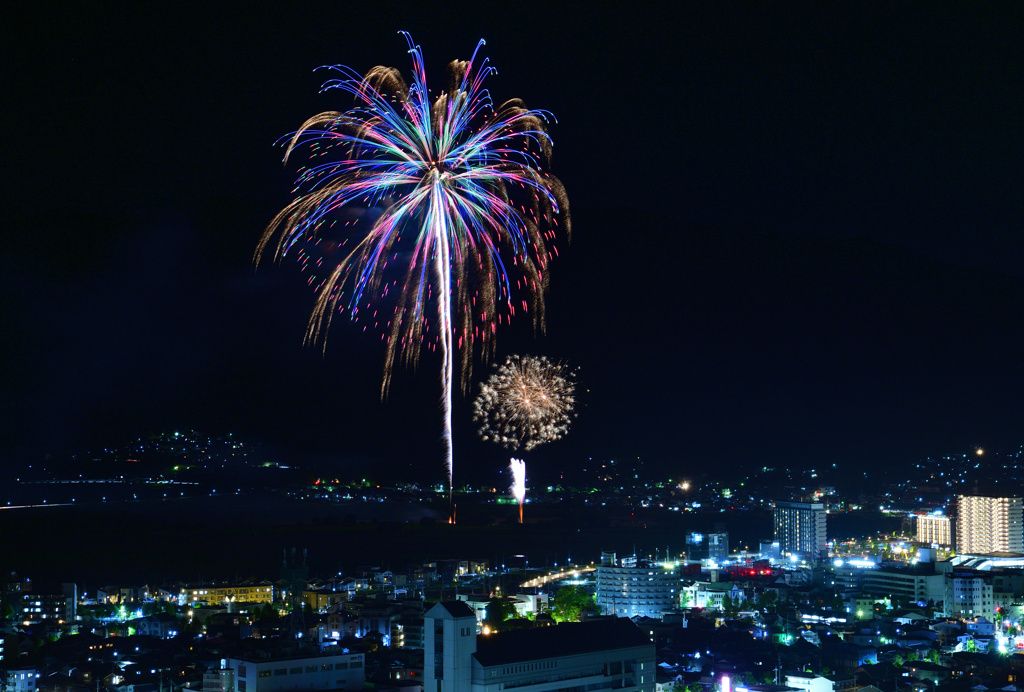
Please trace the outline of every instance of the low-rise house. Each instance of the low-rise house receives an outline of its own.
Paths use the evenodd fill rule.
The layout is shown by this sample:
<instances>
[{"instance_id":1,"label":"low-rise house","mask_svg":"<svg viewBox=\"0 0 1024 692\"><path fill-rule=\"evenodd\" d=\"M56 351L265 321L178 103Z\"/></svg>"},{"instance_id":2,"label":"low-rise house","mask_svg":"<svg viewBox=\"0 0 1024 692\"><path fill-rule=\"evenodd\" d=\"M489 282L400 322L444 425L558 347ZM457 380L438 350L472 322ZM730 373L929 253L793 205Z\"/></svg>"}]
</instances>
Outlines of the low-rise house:
<instances>
[{"instance_id":1,"label":"low-rise house","mask_svg":"<svg viewBox=\"0 0 1024 692\"><path fill-rule=\"evenodd\" d=\"M7 668L3 673L4 688L4 692L36 692L37 688L37 684L40 674L35 667L29 667L13 666Z\"/></svg>"},{"instance_id":2,"label":"low-rise house","mask_svg":"<svg viewBox=\"0 0 1024 692\"><path fill-rule=\"evenodd\" d=\"M967 632L977 637L990 637L995 635L995 623L981 616L979 616L972 620L966 620L964 624Z\"/></svg>"},{"instance_id":3,"label":"low-rise house","mask_svg":"<svg viewBox=\"0 0 1024 692\"><path fill-rule=\"evenodd\" d=\"M916 660L918 661L909 661L904 664L903 669L911 677L919 681L928 680L937 685L952 679L952 671L948 667L926 661Z\"/></svg>"},{"instance_id":4,"label":"low-rise house","mask_svg":"<svg viewBox=\"0 0 1024 692\"><path fill-rule=\"evenodd\" d=\"M833 692L852 692L857 689L856 678L850 674L837 673L826 676L832 683Z\"/></svg>"},{"instance_id":5,"label":"low-rise house","mask_svg":"<svg viewBox=\"0 0 1024 692\"><path fill-rule=\"evenodd\" d=\"M789 687L801 690L804 692L834 692L833 682L828 678L816 674L803 672L787 672L785 680L785 684Z\"/></svg>"},{"instance_id":6,"label":"low-rise house","mask_svg":"<svg viewBox=\"0 0 1024 692\"><path fill-rule=\"evenodd\" d=\"M898 686L898 680L902 679L902 670L898 669L891 663L878 663L861 666L853 672L858 684L862 686L872 685L885 692L895 692Z\"/></svg>"},{"instance_id":7,"label":"low-rise house","mask_svg":"<svg viewBox=\"0 0 1024 692\"><path fill-rule=\"evenodd\" d=\"M180 623L176 616L166 613L158 613L156 614L134 619L127 623L134 629L136 634L156 637L162 639L167 639L175 637L180 629Z\"/></svg>"}]
</instances>

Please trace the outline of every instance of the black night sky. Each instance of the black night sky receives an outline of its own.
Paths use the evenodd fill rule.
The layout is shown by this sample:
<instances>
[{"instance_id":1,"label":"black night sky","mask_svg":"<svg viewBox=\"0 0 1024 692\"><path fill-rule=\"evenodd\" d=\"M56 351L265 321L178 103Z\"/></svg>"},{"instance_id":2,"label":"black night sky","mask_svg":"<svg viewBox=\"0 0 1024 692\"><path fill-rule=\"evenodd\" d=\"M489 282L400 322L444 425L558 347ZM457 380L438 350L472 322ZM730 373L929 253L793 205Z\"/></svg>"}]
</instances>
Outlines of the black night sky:
<instances>
[{"instance_id":1,"label":"black night sky","mask_svg":"<svg viewBox=\"0 0 1024 692\"><path fill-rule=\"evenodd\" d=\"M497 100L515 97L555 113L553 171L565 184L572 204L573 238L552 268L546 336L534 336L527 320L498 335L498 353L538 353L574 364L587 391L571 436L532 454L534 468L583 468L587 458L641 458L649 468L675 475L735 464L882 466L981 445L1008 450L1024 444L1024 40L1021 8L823 5L685 3L671 11L597 4L309 3L251 3L243 5L122 5L36 6L5 31L5 240L2 253L2 459L10 470L43 453L117 442L144 432L188 427L263 441L291 462L311 460L441 482L438 357L425 354L417 371L399 370L389 400L379 399L383 347L359 326L335 320L325 354L301 344L314 295L294 265L252 267L251 255L264 224L288 201L295 168L284 169L275 142L317 111L348 108L339 94L319 95L318 65L343 63L361 72L380 64L410 69L400 28L424 48L428 74L440 84L448 60L468 57L481 37L498 72L488 83ZM476 441L467 397L455 407L456 482L494 479L508 463L505 451Z\"/></svg>"}]
</instances>

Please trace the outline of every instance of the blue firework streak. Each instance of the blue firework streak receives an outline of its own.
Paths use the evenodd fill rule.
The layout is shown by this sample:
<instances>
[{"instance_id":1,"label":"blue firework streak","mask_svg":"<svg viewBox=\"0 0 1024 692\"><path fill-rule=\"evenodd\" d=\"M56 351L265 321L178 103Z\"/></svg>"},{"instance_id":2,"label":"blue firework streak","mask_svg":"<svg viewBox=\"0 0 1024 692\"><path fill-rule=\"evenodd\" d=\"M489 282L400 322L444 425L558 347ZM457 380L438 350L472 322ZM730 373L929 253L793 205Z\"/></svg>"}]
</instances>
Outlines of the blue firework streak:
<instances>
[{"instance_id":1,"label":"blue firework streak","mask_svg":"<svg viewBox=\"0 0 1024 692\"><path fill-rule=\"evenodd\" d=\"M483 81L496 70L479 57L481 40L469 61L450 62L447 87L432 101L427 88L422 52L403 31L414 63L410 86L395 68L374 67L364 77L343 66L325 67L338 75L325 83L322 90L340 90L354 97L355 106L345 112L329 111L312 117L287 139L286 162L298 148L306 152L310 163L300 170L294 191L297 196L269 224L256 250L257 263L271 245L276 260L293 253L309 272L318 297L306 333L306 342L322 340L335 310L380 327L387 346L381 395L386 394L397 354L414 363L423 347L442 352L442 399L450 490L452 480L451 409L454 351L460 350L463 389L469 382L473 351L491 357L496 328L520 312L530 312L535 328L542 328L548 263L556 255L555 238L569 235L568 203L561 183L543 169L551 154L547 112L528 109L517 98L496 106ZM324 241L340 231L351 230L344 242ZM396 279L388 264L400 268Z\"/></svg>"}]
</instances>

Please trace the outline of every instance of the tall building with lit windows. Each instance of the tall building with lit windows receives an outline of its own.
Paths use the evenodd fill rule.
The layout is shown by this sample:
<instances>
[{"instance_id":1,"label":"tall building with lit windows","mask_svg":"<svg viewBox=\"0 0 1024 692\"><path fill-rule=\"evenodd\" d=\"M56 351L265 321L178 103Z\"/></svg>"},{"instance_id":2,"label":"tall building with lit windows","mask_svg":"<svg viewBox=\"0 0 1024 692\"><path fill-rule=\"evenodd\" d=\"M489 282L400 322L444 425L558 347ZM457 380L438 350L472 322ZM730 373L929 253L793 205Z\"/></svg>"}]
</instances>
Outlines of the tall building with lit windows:
<instances>
[{"instance_id":1,"label":"tall building with lit windows","mask_svg":"<svg viewBox=\"0 0 1024 692\"><path fill-rule=\"evenodd\" d=\"M952 546L953 533L952 526L952 521L950 517L936 514L919 514L915 516L917 542L929 545L936 545L944 547Z\"/></svg>"},{"instance_id":2,"label":"tall building with lit windows","mask_svg":"<svg viewBox=\"0 0 1024 692\"><path fill-rule=\"evenodd\" d=\"M957 551L962 554L1024 553L1024 500L1019 497L992 497L963 495L958 497L958 512L956 524Z\"/></svg>"},{"instance_id":3,"label":"tall building with lit windows","mask_svg":"<svg viewBox=\"0 0 1024 692\"><path fill-rule=\"evenodd\" d=\"M824 503L804 503L775 501L774 506L774 538L779 542L780 550L783 555L800 556L807 558L819 558L827 556L826 515Z\"/></svg>"},{"instance_id":4,"label":"tall building with lit windows","mask_svg":"<svg viewBox=\"0 0 1024 692\"><path fill-rule=\"evenodd\" d=\"M599 566L596 571L596 604L603 614L626 618L641 617L661 618L664 612L677 609L680 603L680 577L677 570L647 563L636 567Z\"/></svg>"},{"instance_id":5,"label":"tall building with lit windows","mask_svg":"<svg viewBox=\"0 0 1024 692\"><path fill-rule=\"evenodd\" d=\"M973 619L981 615L991 621L995 615L993 584L993 574L966 569L957 569L945 575L945 586L944 609L946 617Z\"/></svg>"}]
</instances>

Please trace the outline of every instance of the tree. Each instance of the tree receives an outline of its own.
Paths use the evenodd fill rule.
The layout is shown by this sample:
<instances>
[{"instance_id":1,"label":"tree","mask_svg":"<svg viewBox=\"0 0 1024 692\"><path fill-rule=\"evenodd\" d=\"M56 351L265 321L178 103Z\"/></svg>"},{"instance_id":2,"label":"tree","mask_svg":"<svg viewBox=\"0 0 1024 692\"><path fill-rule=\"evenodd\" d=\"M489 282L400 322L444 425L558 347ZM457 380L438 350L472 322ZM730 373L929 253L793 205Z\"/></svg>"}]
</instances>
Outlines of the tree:
<instances>
[{"instance_id":1,"label":"tree","mask_svg":"<svg viewBox=\"0 0 1024 692\"><path fill-rule=\"evenodd\" d=\"M751 687L760 684L759 676L754 671L748 671L739 675L739 682L745 687Z\"/></svg>"},{"instance_id":2,"label":"tree","mask_svg":"<svg viewBox=\"0 0 1024 692\"><path fill-rule=\"evenodd\" d=\"M722 605L724 616L727 618L734 618L738 614L740 607L740 600L735 600L727 593L722 600Z\"/></svg>"},{"instance_id":3,"label":"tree","mask_svg":"<svg viewBox=\"0 0 1024 692\"><path fill-rule=\"evenodd\" d=\"M904 664L904 657L900 654L895 654L892 662L895 668L902 668Z\"/></svg>"},{"instance_id":4,"label":"tree","mask_svg":"<svg viewBox=\"0 0 1024 692\"><path fill-rule=\"evenodd\" d=\"M486 607L486 615L483 622L493 630L496 629L505 621L516 616L516 611L514 606L508 601L502 598L495 597L490 599Z\"/></svg>"},{"instance_id":5,"label":"tree","mask_svg":"<svg viewBox=\"0 0 1024 692\"><path fill-rule=\"evenodd\" d=\"M671 689L674 692L703 692L703 687L698 683L694 683L676 682Z\"/></svg>"},{"instance_id":6,"label":"tree","mask_svg":"<svg viewBox=\"0 0 1024 692\"><path fill-rule=\"evenodd\" d=\"M926 655L926 660L932 663L938 664L940 657L940 651L936 648L932 648Z\"/></svg>"},{"instance_id":7,"label":"tree","mask_svg":"<svg viewBox=\"0 0 1024 692\"><path fill-rule=\"evenodd\" d=\"M583 588L575 586L564 586L558 590L553 600L551 611L552 618L557 622L578 622L583 611L589 609L596 609L594 598Z\"/></svg>"},{"instance_id":8,"label":"tree","mask_svg":"<svg viewBox=\"0 0 1024 692\"><path fill-rule=\"evenodd\" d=\"M278 611L270 604L265 604L262 606L257 606L253 612L253 618L257 621L273 621L278 619L279 617Z\"/></svg>"},{"instance_id":9,"label":"tree","mask_svg":"<svg viewBox=\"0 0 1024 692\"><path fill-rule=\"evenodd\" d=\"M777 613L778 600L778 596L776 592L772 591L766 591L757 598L757 608L765 613L774 608Z\"/></svg>"}]
</instances>

